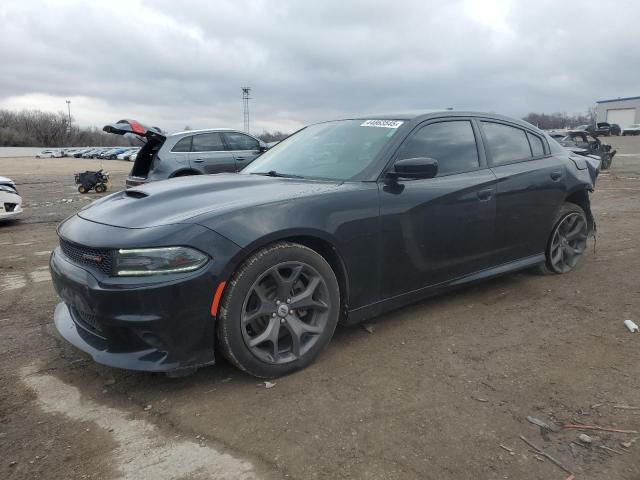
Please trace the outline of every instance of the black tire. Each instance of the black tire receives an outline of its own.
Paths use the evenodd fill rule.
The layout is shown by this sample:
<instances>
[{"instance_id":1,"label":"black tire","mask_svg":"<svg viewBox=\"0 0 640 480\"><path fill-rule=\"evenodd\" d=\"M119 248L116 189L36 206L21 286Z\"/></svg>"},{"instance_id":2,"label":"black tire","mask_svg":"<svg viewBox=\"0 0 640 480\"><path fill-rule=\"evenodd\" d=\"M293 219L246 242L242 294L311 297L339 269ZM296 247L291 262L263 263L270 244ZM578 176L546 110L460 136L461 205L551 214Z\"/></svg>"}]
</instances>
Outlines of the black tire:
<instances>
[{"instance_id":1,"label":"black tire","mask_svg":"<svg viewBox=\"0 0 640 480\"><path fill-rule=\"evenodd\" d=\"M332 337L339 318L340 306L339 286L334 272L325 259L313 250L302 245L288 242L277 242L254 253L236 271L226 285L219 309L216 329L218 346L222 354L234 365L251 375L261 378L271 378L281 376L306 367L313 362ZM290 268L291 274L280 283L274 282L272 290L264 286L269 280L276 278L269 272L275 272L282 279L281 273L288 270L289 265L296 266ZM250 302L259 299L257 308L252 312L248 312ZM314 305L306 308L295 298L302 298ZM298 325L306 326L298 336L293 335ZM278 296L284 296L280 304L275 303ZM284 298L290 294L291 303ZM311 333L306 327L318 330ZM281 309L287 310L293 308L282 315ZM315 279L307 282L306 276ZM293 310L298 303L302 307ZM316 279L319 285L312 286ZM275 342L269 339L274 335Z\"/></svg>"},{"instance_id":2,"label":"black tire","mask_svg":"<svg viewBox=\"0 0 640 480\"><path fill-rule=\"evenodd\" d=\"M561 274L570 272L574 269L586 249L588 233L588 221L584 210L579 206L569 202L563 204L556 216L547 244L545 252L545 263L539 266L539 272L546 275L551 274ZM563 235L561 230L574 219L575 237L567 241L568 235ZM573 252L570 259L565 257L565 251L570 250ZM557 242L558 236L564 237L564 241ZM562 258L560 262L557 261L559 252ZM558 250L566 250L561 252Z\"/></svg>"},{"instance_id":3,"label":"black tire","mask_svg":"<svg viewBox=\"0 0 640 480\"><path fill-rule=\"evenodd\" d=\"M78 188L78 192L82 194L84 194L88 193L88 191L83 185L79 185Z\"/></svg>"},{"instance_id":4,"label":"black tire","mask_svg":"<svg viewBox=\"0 0 640 480\"><path fill-rule=\"evenodd\" d=\"M107 189L106 185L102 184L99 184L95 186L95 189L96 193L102 193L106 191Z\"/></svg>"},{"instance_id":5,"label":"black tire","mask_svg":"<svg viewBox=\"0 0 640 480\"><path fill-rule=\"evenodd\" d=\"M611 155L607 154L602 158L601 165L601 169L603 170L607 170L610 168L612 161Z\"/></svg>"}]
</instances>

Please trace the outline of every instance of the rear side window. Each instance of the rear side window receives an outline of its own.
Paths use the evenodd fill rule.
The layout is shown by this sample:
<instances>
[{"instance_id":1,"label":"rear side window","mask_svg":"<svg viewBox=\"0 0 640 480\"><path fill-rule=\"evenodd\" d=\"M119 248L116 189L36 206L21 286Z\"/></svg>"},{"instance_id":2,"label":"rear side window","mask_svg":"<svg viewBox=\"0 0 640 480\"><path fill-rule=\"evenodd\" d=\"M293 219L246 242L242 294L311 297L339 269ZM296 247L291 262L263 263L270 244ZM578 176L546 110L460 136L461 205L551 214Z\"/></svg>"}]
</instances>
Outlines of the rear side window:
<instances>
[{"instance_id":1,"label":"rear side window","mask_svg":"<svg viewBox=\"0 0 640 480\"><path fill-rule=\"evenodd\" d=\"M533 156L536 157L543 156L545 152L544 151L543 142L541 138L528 132L527 133Z\"/></svg>"},{"instance_id":2,"label":"rear side window","mask_svg":"<svg viewBox=\"0 0 640 480\"><path fill-rule=\"evenodd\" d=\"M189 136L184 138L183 138L177 142L174 146L171 151L174 152L189 152L191 151L191 147L192 141L193 136Z\"/></svg>"},{"instance_id":3,"label":"rear side window","mask_svg":"<svg viewBox=\"0 0 640 480\"><path fill-rule=\"evenodd\" d=\"M488 149L494 165L499 165L530 158L532 155L525 131L521 129L502 124L482 121L482 126L487 143Z\"/></svg>"},{"instance_id":4,"label":"rear side window","mask_svg":"<svg viewBox=\"0 0 640 480\"><path fill-rule=\"evenodd\" d=\"M259 142L255 139L247 135L235 132L225 132L224 134L226 142L231 150L259 150Z\"/></svg>"},{"instance_id":5,"label":"rear side window","mask_svg":"<svg viewBox=\"0 0 640 480\"><path fill-rule=\"evenodd\" d=\"M212 132L193 136L192 145L192 152L198 152L221 151L225 150L220 133Z\"/></svg>"},{"instance_id":6,"label":"rear side window","mask_svg":"<svg viewBox=\"0 0 640 480\"><path fill-rule=\"evenodd\" d=\"M425 157L432 158L438 161L438 176L469 171L479 168L479 161L475 136L470 121L449 121L430 124L421 128L416 132L400 147L398 159Z\"/></svg>"}]
</instances>

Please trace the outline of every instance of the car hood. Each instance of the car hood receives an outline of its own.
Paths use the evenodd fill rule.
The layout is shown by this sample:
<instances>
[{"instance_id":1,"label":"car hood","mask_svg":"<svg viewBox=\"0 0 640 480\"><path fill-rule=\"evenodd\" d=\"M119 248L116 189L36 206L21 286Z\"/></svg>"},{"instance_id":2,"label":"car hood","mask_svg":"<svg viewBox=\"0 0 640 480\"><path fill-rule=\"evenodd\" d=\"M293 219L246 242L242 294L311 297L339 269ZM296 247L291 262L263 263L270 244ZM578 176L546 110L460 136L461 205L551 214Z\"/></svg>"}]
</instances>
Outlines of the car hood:
<instances>
[{"instance_id":1,"label":"car hood","mask_svg":"<svg viewBox=\"0 0 640 480\"><path fill-rule=\"evenodd\" d=\"M197 217L221 214L265 204L292 200L296 198L329 193L341 187L341 183L240 174L218 174L214 175L180 177L163 181L153 182L146 185L115 193L87 206L78 213L80 217L94 222L126 228L144 228L177 223L197 223Z\"/></svg>"},{"instance_id":2,"label":"car hood","mask_svg":"<svg viewBox=\"0 0 640 480\"><path fill-rule=\"evenodd\" d=\"M0 176L0 183L7 184L14 184L14 182L10 179L9 178Z\"/></svg>"}]
</instances>

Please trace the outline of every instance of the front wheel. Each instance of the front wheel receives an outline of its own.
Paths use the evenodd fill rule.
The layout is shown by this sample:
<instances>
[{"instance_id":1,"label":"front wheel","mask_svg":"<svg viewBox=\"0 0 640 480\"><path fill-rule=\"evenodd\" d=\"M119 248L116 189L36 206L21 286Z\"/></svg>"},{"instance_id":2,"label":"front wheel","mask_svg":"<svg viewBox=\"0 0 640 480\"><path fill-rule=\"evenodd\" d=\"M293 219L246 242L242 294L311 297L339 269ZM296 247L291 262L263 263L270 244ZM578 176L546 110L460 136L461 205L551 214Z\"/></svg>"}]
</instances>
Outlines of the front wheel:
<instances>
[{"instance_id":1,"label":"front wheel","mask_svg":"<svg viewBox=\"0 0 640 480\"><path fill-rule=\"evenodd\" d=\"M548 274L560 274L567 273L575 267L586 249L588 234L588 222L584 210L576 204L569 203L565 203L561 208L556 218L548 243L546 251L546 261L542 268L542 272Z\"/></svg>"},{"instance_id":2,"label":"front wheel","mask_svg":"<svg viewBox=\"0 0 640 480\"><path fill-rule=\"evenodd\" d=\"M305 367L311 363L329 342L337 325L340 309L340 296L338 283L332 268L322 256L305 246L288 242L278 242L251 255L233 276L226 286L217 320L217 340L222 352L234 365L256 377L269 378L280 376Z\"/></svg>"},{"instance_id":3,"label":"front wheel","mask_svg":"<svg viewBox=\"0 0 640 480\"><path fill-rule=\"evenodd\" d=\"M95 189L96 193L101 193L105 192L107 188L106 187L104 184L99 184L95 186Z\"/></svg>"}]
</instances>

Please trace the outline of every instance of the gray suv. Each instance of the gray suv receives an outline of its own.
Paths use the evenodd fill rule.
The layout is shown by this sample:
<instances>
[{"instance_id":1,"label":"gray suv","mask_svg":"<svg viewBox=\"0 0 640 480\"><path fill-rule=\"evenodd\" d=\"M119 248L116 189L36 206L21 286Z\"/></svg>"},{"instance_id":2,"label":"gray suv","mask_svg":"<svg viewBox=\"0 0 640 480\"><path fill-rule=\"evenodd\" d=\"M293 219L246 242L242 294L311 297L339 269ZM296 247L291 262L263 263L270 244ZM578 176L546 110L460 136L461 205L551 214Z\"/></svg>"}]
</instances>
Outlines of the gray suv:
<instances>
[{"instance_id":1,"label":"gray suv","mask_svg":"<svg viewBox=\"0 0 640 480\"><path fill-rule=\"evenodd\" d=\"M193 130L167 135L154 127L146 127L134 120L120 120L119 122L103 127L104 131L120 135L133 134L146 139L146 143L138 153L132 169L126 180L127 188L154 181L181 176L207 174L226 172L236 172L241 170L267 149L266 143L248 134L230 129L217 129Z\"/></svg>"}]
</instances>

